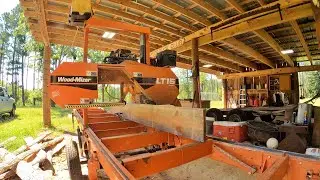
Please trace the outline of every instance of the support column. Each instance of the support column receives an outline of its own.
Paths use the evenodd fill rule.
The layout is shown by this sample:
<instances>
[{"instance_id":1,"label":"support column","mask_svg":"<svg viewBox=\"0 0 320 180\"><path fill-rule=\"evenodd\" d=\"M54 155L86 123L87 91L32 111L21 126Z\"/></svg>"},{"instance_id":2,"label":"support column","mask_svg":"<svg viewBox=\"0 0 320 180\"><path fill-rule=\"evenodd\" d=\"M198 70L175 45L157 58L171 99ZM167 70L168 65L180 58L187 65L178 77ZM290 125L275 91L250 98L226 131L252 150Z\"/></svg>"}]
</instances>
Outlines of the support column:
<instances>
[{"instance_id":1,"label":"support column","mask_svg":"<svg viewBox=\"0 0 320 180\"><path fill-rule=\"evenodd\" d=\"M90 155L90 159L88 161L88 179L91 180L97 180L98 178L97 170L101 169L100 168L100 166L97 156L95 152L94 152Z\"/></svg>"},{"instance_id":2,"label":"support column","mask_svg":"<svg viewBox=\"0 0 320 180\"><path fill-rule=\"evenodd\" d=\"M193 102L193 107L197 108L201 108L201 104L200 87L200 79L199 74L200 76L199 69L199 59L198 44L198 40L199 39L196 38L192 39L192 47L191 51L192 61L192 68L193 86L194 95Z\"/></svg>"},{"instance_id":3,"label":"support column","mask_svg":"<svg viewBox=\"0 0 320 180\"><path fill-rule=\"evenodd\" d=\"M88 40L89 30L88 28L84 28L84 39L83 54L83 62L87 62L88 52Z\"/></svg>"},{"instance_id":4,"label":"support column","mask_svg":"<svg viewBox=\"0 0 320 180\"><path fill-rule=\"evenodd\" d=\"M296 72L292 74L293 82L292 80L293 84L293 90L292 99L292 103L298 105L299 103L299 83L298 72Z\"/></svg>"},{"instance_id":5,"label":"support column","mask_svg":"<svg viewBox=\"0 0 320 180\"><path fill-rule=\"evenodd\" d=\"M121 83L120 86L120 102L124 102L125 95L124 90L124 83Z\"/></svg>"},{"instance_id":6,"label":"support column","mask_svg":"<svg viewBox=\"0 0 320 180\"><path fill-rule=\"evenodd\" d=\"M228 96L227 92L228 94L227 89L227 79L223 79L222 81L223 85L223 90L224 94L223 95L224 107L226 110L228 103L227 98L228 100L227 94Z\"/></svg>"},{"instance_id":7,"label":"support column","mask_svg":"<svg viewBox=\"0 0 320 180\"><path fill-rule=\"evenodd\" d=\"M50 74L50 70L51 52L50 45L45 45L44 48L44 54L43 73L43 95L42 99L43 117L43 121L44 127L50 127L51 125L51 118L50 99L49 92Z\"/></svg>"}]
</instances>

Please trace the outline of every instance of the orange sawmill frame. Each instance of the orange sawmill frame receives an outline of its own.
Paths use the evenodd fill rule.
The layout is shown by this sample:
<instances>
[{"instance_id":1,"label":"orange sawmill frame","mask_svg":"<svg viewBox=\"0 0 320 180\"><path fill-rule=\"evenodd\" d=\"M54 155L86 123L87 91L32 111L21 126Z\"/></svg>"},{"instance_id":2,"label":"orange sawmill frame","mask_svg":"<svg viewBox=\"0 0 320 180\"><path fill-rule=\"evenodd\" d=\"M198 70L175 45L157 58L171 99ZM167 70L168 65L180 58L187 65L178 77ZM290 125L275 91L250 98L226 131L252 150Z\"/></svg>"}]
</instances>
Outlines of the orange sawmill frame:
<instances>
[{"instance_id":1,"label":"orange sawmill frame","mask_svg":"<svg viewBox=\"0 0 320 180\"><path fill-rule=\"evenodd\" d=\"M319 179L320 167L320 163L318 159L306 155L276 150L273 150L235 143L225 142L209 139L202 143L169 133L156 130L133 122L123 126L120 121L112 121L113 125L105 129L100 127L101 122L108 125L109 121L105 122L104 119L109 118L112 114L107 115L105 111L101 109L94 109L95 112L99 111L101 116L107 116L104 118L100 118L100 123L97 118L91 118L95 114L90 113L93 109L89 109L89 128L82 127L82 129L89 152L90 151L91 157L88 162L89 174L89 179L96 179L97 175L97 170L101 165L110 179L136 179L151 175L172 168L179 166L202 157L206 157L235 166L251 174L256 174L257 179ZM143 148L149 145L154 145L156 144L162 147L160 151L149 153L145 153L117 160L116 155L120 152L126 152L135 149ZM83 125L83 114L75 109L74 113L80 125ZM174 146L174 148L167 148L163 147L163 143L167 143L168 146Z\"/></svg>"},{"instance_id":2,"label":"orange sawmill frame","mask_svg":"<svg viewBox=\"0 0 320 180\"><path fill-rule=\"evenodd\" d=\"M258 173L257 179L312 179L319 178L320 168L320 164L319 160L303 155L281 151L255 147L246 145L235 144L209 139L202 143L166 132L159 131L155 129L148 127L129 120L123 120L114 114L110 114L103 110L98 108L86 108L81 111L74 110L73 114L77 119L84 138L83 145L90 155L88 162L88 167L89 179L93 180L97 179L97 170L102 167L110 179L135 179L140 178L160 172L184 164L202 157L208 157L237 167L246 171L250 174ZM107 27L122 30L128 30L145 34L146 36L147 58L147 64L150 64L149 51L149 40L150 29L143 27L107 20L103 20L96 17L93 17L87 21L84 31L84 57L83 62L87 63L88 43L88 39L90 28L98 27L101 28ZM162 149L152 153L144 153L129 157L117 159L117 153L146 147L150 145L157 145Z\"/></svg>"}]
</instances>

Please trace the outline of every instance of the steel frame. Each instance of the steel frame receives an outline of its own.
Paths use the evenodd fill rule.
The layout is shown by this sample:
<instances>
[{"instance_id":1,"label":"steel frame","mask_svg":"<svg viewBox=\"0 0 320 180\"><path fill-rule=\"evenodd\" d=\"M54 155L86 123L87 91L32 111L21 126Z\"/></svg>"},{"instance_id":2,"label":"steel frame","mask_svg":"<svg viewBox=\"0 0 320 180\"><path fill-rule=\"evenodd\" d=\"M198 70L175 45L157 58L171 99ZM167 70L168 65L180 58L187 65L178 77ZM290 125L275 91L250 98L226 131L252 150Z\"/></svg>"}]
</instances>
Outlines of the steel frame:
<instances>
[{"instance_id":1,"label":"steel frame","mask_svg":"<svg viewBox=\"0 0 320 180\"><path fill-rule=\"evenodd\" d=\"M90 127L83 129L83 134L85 146L90 153L90 160L88 161L89 173L89 179L97 179L96 171L102 167L107 175L112 179L133 179L140 178L179 166L202 157L206 157L235 166L251 174L257 173L257 179L294 179L319 178L320 166L319 160L309 156L277 150L273 150L235 143L223 142L215 140L209 139L201 143L165 132L160 131L140 125L126 128L111 127L107 130L101 130L95 131ZM121 153L125 154L133 150L142 149L150 145L158 145L161 149L153 153L148 152L138 153L129 157L123 157L117 155ZM90 108L88 111L89 124L99 124L99 122L90 122L91 116L97 116L92 114L92 109L97 114L101 114L101 116L110 117L101 109L98 110ZM73 111L79 123L83 122L83 117L79 111Z\"/></svg>"}]
</instances>

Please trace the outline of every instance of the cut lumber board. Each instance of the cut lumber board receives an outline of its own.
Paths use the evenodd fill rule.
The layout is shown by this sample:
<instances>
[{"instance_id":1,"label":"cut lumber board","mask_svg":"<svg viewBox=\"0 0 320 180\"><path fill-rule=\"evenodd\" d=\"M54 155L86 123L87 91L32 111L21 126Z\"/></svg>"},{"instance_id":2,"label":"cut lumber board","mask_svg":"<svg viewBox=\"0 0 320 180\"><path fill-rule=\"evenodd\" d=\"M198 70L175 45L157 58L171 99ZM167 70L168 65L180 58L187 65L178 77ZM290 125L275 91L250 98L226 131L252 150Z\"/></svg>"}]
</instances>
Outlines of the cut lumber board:
<instances>
[{"instance_id":1,"label":"cut lumber board","mask_svg":"<svg viewBox=\"0 0 320 180\"><path fill-rule=\"evenodd\" d=\"M170 133L197 141L204 142L205 136L205 110L200 108L177 107L170 105L158 105L136 104L127 104L126 106L120 107L114 107L109 110L113 113L122 113L123 117L128 120L136 122L152 128Z\"/></svg>"}]
</instances>

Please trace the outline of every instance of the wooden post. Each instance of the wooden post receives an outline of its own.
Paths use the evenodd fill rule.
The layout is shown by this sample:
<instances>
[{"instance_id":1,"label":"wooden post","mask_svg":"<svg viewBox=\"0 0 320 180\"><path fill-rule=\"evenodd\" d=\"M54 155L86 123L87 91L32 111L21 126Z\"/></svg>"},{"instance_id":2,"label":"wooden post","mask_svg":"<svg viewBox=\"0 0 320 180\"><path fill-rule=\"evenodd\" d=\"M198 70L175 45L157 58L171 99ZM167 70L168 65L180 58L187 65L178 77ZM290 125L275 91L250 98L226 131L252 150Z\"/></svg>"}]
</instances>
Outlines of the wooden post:
<instances>
[{"instance_id":1,"label":"wooden post","mask_svg":"<svg viewBox=\"0 0 320 180\"><path fill-rule=\"evenodd\" d=\"M227 89L227 79L223 79L222 81L223 85L223 92L224 92L223 96L224 108L226 109L228 104L227 99L228 99L227 94L228 96L227 92L228 94Z\"/></svg>"},{"instance_id":2,"label":"wooden post","mask_svg":"<svg viewBox=\"0 0 320 180\"><path fill-rule=\"evenodd\" d=\"M193 86L194 96L193 103L193 107L200 108L201 108L201 100L200 89L199 64L200 64L199 61L198 42L198 40L199 39L196 38L192 39L192 48L191 52L192 60L192 68Z\"/></svg>"},{"instance_id":3,"label":"wooden post","mask_svg":"<svg viewBox=\"0 0 320 180\"><path fill-rule=\"evenodd\" d=\"M292 74L293 82L292 86L293 86L292 102L292 103L297 105L298 103L299 105L299 83L298 72Z\"/></svg>"},{"instance_id":4,"label":"wooden post","mask_svg":"<svg viewBox=\"0 0 320 180\"><path fill-rule=\"evenodd\" d=\"M89 30L88 28L84 28L84 39L83 54L83 62L87 62L88 52L88 40Z\"/></svg>"},{"instance_id":5,"label":"wooden post","mask_svg":"<svg viewBox=\"0 0 320 180\"><path fill-rule=\"evenodd\" d=\"M121 83L120 86L120 102L124 102L125 95L124 90L124 83Z\"/></svg>"},{"instance_id":6,"label":"wooden post","mask_svg":"<svg viewBox=\"0 0 320 180\"><path fill-rule=\"evenodd\" d=\"M44 54L43 73L43 97L42 101L43 101L42 105L43 109L43 123L45 127L50 127L51 125L51 116L50 101L49 92L50 74L50 67L51 53L50 44L44 46Z\"/></svg>"}]
</instances>

